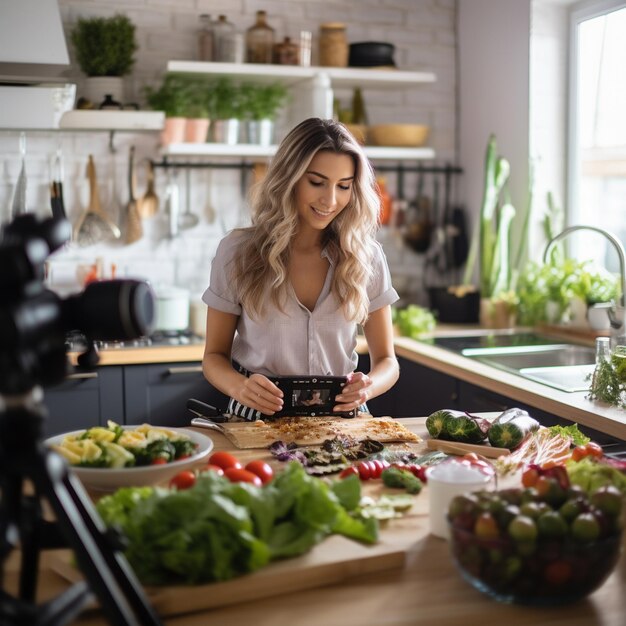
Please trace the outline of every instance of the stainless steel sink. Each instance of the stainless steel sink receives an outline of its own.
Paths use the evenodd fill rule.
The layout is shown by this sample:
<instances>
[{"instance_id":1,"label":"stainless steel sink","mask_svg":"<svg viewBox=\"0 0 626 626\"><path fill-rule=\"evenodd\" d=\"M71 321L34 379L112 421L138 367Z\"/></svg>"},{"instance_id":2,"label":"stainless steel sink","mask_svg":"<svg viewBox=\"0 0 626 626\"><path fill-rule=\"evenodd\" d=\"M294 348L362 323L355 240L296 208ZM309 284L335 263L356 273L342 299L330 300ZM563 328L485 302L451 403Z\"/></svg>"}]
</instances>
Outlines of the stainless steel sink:
<instances>
[{"instance_id":1,"label":"stainless steel sink","mask_svg":"<svg viewBox=\"0 0 626 626\"><path fill-rule=\"evenodd\" d=\"M435 344L496 368L510 372L566 392L587 391L591 384L587 379L594 369L595 359L595 350L591 347L584 346L534 333L513 333L504 334L476 334L435 339Z\"/></svg>"},{"instance_id":2,"label":"stainless steel sink","mask_svg":"<svg viewBox=\"0 0 626 626\"><path fill-rule=\"evenodd\" d=\"M520 371L526 368L546 368L568 366L588 365L595 363L595 351L591 348L585 346L571 345L538 346L525 349L519 346L514 348L475 351L461 352L465 356L470 356L486 363L501 367Z\"/></svg>"},{"instance_id":3,"label":"stainless steel sink","mask_svg":"<svg viewBox=\"0 0 626 626\"><path fill-rule=\"evenodd\" d=\"M523 368L519 373L526 378L552 387L567 392L589 391L591 384L590 377L593 373L595 367L594 363L593 364L578 365L555 367L531 368Z\"/></svg>"}]
</instances>

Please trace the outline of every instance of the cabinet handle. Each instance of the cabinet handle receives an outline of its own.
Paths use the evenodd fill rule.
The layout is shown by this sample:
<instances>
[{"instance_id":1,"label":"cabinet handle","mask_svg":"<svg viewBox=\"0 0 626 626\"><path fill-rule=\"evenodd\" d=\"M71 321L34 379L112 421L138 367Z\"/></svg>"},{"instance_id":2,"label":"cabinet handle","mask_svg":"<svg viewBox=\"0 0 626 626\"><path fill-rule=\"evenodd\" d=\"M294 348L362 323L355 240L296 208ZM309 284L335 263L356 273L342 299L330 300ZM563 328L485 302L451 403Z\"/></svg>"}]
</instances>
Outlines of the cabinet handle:
<instances>
[{"instance_id":1,"label":"cabinet handle","mask_svg":"<svg viewBox=\"0 0 626 626\"><path fill-rule=\"evenodd\" d=\"M98 372L80 372L78 373L68 374L67 379L75 380L98 379Z\"/></svg>"},{"instance_id":2,"label":"cabinet handle","mask_svg":"<svg viewBox=\"0 0 626 626\"><path fill-rule=\"evenodd\" d=\"M168 368L167 373L169 375L178 375L194 373L202 373L202 365L196 366L190 366L176 367Z\"/></svg>"}]
</instances>

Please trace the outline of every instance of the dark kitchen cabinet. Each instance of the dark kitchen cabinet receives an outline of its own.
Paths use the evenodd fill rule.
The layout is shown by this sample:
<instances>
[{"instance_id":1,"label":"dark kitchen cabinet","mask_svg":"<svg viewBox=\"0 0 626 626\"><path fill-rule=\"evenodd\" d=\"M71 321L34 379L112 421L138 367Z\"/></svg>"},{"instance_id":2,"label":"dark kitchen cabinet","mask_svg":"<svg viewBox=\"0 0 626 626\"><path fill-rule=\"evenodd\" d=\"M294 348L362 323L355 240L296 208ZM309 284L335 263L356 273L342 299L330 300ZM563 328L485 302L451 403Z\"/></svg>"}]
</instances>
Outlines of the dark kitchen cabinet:
<instances>
[{"instance_id":1,"label":"dark kitchen cabinet","mask_svg":"<svg viewBox=\"0 0 626 626\"><path fill-rule=\"evenodd\" d=\"M188 426L193 415L186 409L186 403L189 398L194 398L220 408L226 408L227 398L208 383L202 373L201 364L196 362L124 366L124 404L126 423L131 424L147 423L166 426Z\"/></svg>"},{"instance_id":2,"label":"dark kitchen cabinet","mask_svg":"<svg viewBox=\"0 0 626 626\"><path fill-rule=\"evenodd\" d=\"M399 356L400 374L399 379L392 389L378 397L368 401L368 408L372 414L378 416L387 415L395 417L410 417L425 416L441 408L457 408L458 381L454 378L408 360ZM368 373L370 365L369 355L359 355L359 370Z\"/></svg>"},{"instance_id":3,"label":"dark kitchen cabinet","mask_svg":"<svg viewBox=\"0 0 626 626\"><path fill-rule=\"evenodd\" d=\"M106 424L107 420L112 420L120 424L124 422L124 402L123 371L121 366L99 368L90 372L77 372L69 375L63 383L54 387L46 388L44 392L44 405L49 413L44 428L44 433L46 437L65 432Z\"/></svg>"}]
</instances>

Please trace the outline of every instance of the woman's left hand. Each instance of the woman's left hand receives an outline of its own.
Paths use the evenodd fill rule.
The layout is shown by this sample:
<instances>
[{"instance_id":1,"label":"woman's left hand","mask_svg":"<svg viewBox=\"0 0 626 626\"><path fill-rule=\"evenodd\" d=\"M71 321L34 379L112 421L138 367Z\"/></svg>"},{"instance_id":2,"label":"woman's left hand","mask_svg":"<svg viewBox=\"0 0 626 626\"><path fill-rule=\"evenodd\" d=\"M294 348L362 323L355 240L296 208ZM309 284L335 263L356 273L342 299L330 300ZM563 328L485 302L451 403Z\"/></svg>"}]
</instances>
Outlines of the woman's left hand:
<instances>
[{"instance_id":1,"label":"woman's left hand","mask_svg":"<svg viewBox=\"0 0 626 626\"><path fill-rule=\"evenodd\" d=\"M354 372L348 375L348 383L342 388L342 393L336 396L335 400L340 403L333 406L333 411L338 412L345 412L357 409L368 400L368 395L367 388L372 385L372 381L369 376L361 372Z\"/></svg>"}]
</instances>

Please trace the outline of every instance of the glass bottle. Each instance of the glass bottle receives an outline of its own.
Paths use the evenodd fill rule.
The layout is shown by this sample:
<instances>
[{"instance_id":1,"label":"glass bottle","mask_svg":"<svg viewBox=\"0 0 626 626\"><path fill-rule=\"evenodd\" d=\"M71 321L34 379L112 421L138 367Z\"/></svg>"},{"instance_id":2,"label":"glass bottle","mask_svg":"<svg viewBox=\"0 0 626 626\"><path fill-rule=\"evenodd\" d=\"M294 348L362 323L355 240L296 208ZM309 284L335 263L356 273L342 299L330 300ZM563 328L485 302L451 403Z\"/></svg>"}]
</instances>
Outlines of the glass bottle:
<instances>
[{"instance_id":1,"label":"glass bottle","mask_svg":"<svg viewBox=\"0 0 626 626\"><path fill-rule=\"evenodd\" d=\"M596 338L596 358L595 356L596 365L599 365L603 361L610 361L611 355L610 338L602 336Z\"/></svg>"},{"instance_id":2,"label":"glass bottle","mask_svg":"<svg viewBox=\"0 0 626 626\"><path fill-rule=\"evenodd\" d=\"M230 45L229 40L232 36L235 30L234 24L228 21L225 15L219 15L217 21L213 23L213 60L217 62L224 62L228 61L230 55L229 50Z\"/></svg>"},{"instance_id":3,"label":"glass bottle","mask_svg":"<svg viewBox=\"0 0 626 626\"><path fill-rule=\"evenodd\" d=\"M200 26L197 34L198 54L198 61L213 61L213 55L214 38L213 33L213 23L212 23L210 14L203 14L199 16Z\"/></svg>"},{"instance_id":4,"label":"glass bottle","mask_svg":"<svg viewBox=\"0 0 626 626\"><path fill-rule=\"evenodd\" d=\"M273 50L274 36L274 29L268 25L266 20L267 16L266 11L259 10L256 14L256 23L246 31L246 45L247 53L246 55L248 63L271 63Z\"/></svg>"}]
</instances>

